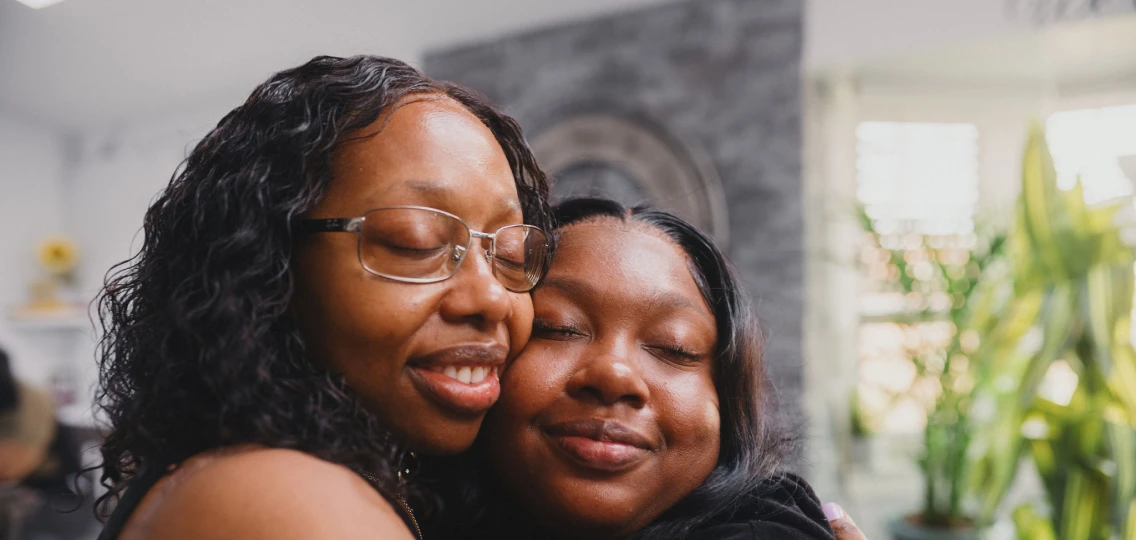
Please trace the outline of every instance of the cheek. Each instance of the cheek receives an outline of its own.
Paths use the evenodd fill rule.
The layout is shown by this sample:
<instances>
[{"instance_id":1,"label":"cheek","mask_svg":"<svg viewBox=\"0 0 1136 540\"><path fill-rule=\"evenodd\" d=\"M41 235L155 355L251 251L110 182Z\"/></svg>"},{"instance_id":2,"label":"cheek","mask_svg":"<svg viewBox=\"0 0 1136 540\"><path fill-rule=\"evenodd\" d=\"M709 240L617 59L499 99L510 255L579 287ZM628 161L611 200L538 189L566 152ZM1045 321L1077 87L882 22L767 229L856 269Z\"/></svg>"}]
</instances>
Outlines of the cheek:
<instances>
[{"instance_id":1,"label":"cheek","mask_svg":"<svg viewBox=\"0 0 1136 540\"><path fill-rule=\"evenodd\" d=\"M699 383L686 392L673 396L670 411L674 419L669 422L672 440L676 451L683 459L703 466L707 474L716 462L720 447L720 410L717 394L712 384Z\"/></svg>"},{"instance_id":2,"label":"cheek","mask_svg":"<svg viewBox=\"0 0 1136 540\"><path fill-rule=\"evenodd\" d=\"M510 315L506 323L509 333L511 356L515 356L521 352L531 337L534 314L531 294L512 294Z\"/></svg>"},{"instance_id":3,"label":"cheek","mask_svg":"<svg viewBox=\"0 0 1136 540\"><path fill-rule=\"evenodd\" d=\"M720 450L720 410L716 398L712 403L708 401L703 410L703 420L705 428L704 435L706 441L707 453L714 456L714 462L716 463L718 454Z\"/></svg>"},{"instance_id":4,"label":"cheek","mask_svg":"<svg viewBox=\"0 0 1136 540\"><path fill-rule=\"evenodd\" d=\"M499 400L489 412L484 422L481 437L485 440L497 470L506 477L511 477L514 470L529 470L527 459L535 450L536 440L532 427L534 418L556 398L554 377L542 368L547 365L547 358L539 341L528 345L507 367L501 377L501 392ZM502 456L510 456L506 463L496 458Z\"/></svg>"},{"instance_id":5,"label":"cheek","mask_svg":"<svg viewBox=\"0 0 1136 540\"><path fill-rule=\"evenodd\" d=\"M408 285L389 281L365 272L354 258L346 262L329 256L321 261L312 256L298 262L296 272L297 288L292 306L305 342L316 357L328 362L336 371L347 372L373 371L397 363L389 361L400 356L413 344L413 337L437 309L441 288L433 285ZM309 255L320 255L319 249Z\"/></svg>"},{"instance_id":6,"label":"cheek","mask_svg":"<svg viewBox=\"0 0 1136 540\"><path fill-rule=\"evenodd\" d=\"M403 345L426 321L437 309L436 292L433 287L392 283L380 278L363 278L352 283L347 280L340 281L342 289L323 315L341 330L353 337L353 342L394 344Z\"/></svg>"},{"instance_id":7,"label":"cheek","mask_svg":"<svg viewBox=\"0 0 1136 540\"><path fill-rule=\"evenodd\" d=\"M504 414L526 423L556 399L565 387L571 364L565 356L565 343L536 340L529 343L506 370L501 381L502 386L501 399L496 408L501 409Z\"/></svg>"}]
</instances>

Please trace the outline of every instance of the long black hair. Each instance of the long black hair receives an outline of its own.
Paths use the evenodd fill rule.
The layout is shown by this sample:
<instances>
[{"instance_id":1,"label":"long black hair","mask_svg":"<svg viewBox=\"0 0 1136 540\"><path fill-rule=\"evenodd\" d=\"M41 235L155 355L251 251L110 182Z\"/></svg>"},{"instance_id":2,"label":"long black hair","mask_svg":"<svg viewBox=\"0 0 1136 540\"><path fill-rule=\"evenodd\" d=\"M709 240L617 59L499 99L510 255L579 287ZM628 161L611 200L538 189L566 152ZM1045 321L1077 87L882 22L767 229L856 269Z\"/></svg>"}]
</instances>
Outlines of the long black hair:
<instances>
[{"instance_id":1,"label":"long black hair","mask_svg":"<svg viewBox=\"0 0 1136 540\"><path fill-rule=\"evenodd\" d=\"M670 213L645 206L626 208L618 202L604 199L586 198L566 201L553 209L555 227L561 230L573 224L602 219L645 224L664 234L686 254L690 272L715 317L718 338L714 379L720 405L720 448L718 462L708 478L697 488L635 537L645 539L681 538L700 525L719 516L735 514L781 467L788 439L782 429L764 365L763 336L750 300L728 260L711 238L686 221Z\"/></svg>"},{"instance_id":2,"label":"long black hair","mask_svg":"<svg viewBox=\"0 0 1136 540\"><path fill-rule=\"evenodd\" d=\"M644 224L664 234L686 254L691 274L715 317L718 339L716 346L714 381L720 404L720 449L717 465L703 483L647 527L632 536L637 539L681 539L701 525L738 514L780 474L794 440L783 425L764 366L763 336L750 300L728 260L710 237L676 215L646 206L628 208L615 201L601 198L580 198L564 201L552 208L555 231L562 232L573 224L602 220ZM483 440L478 442L468 463L448 464L435 474L439 477L461 477L462 469L474 471L474 477L455 482L440 479L438 483L456 485L447 494L448 509L442 516L454 522L437 526L441 536L455 538L508 536L515 538L546 538L539 523L528 523L511 501L524 494L507 494L487 469Z\"/></svg>"},{"instance_id":3,"label":"long black hair","mask_svg":"<svg viewBox=\"0 0 1136 540\"><path fill-rule=\"evenodd\" d=\"M0 348L0 413L7 412L16 409L18 405L18 390L14 375L11 370L8 353Z\"/></svg>"},{"instance_id":4,"label":"long black hair","mask_svg":"<svg viewBox=\"0 0 1136 540\"><path fill-rule=\"evenodd\" d=\"M293 220L319 202L328 184L333 153L341 142L375 134L361 132L403 99L420 93L447 96L463 105L493 132L511 166L526 222L549 229L548 185L515 121L497 111L484 97L461 87L431 79L403 62L376 56L320 57L269 78L200 141L144 216L144 243L137 255L112 269L97 302L103 334L99 350L100 377L99 402L113 429L102 447L103 482L110 490L99 503L101 514L120 496L126 481L146 467L184 458L206 449L246 443L299 450L335 463L370 470L388 485L394 485L395 464L401 453L398 444L360 404L343 379L305 357L304 345L289 310L293 289Z\"/></svg>"}]
</instances>

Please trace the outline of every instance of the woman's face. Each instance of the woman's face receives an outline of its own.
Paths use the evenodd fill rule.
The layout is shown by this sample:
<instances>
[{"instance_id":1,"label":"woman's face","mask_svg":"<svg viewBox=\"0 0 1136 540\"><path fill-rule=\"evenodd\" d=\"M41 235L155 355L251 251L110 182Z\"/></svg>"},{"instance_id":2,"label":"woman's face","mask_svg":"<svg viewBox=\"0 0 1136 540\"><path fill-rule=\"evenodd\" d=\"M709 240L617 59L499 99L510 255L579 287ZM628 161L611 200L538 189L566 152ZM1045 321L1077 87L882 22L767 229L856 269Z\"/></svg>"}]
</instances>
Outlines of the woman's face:
<instances>
[{"instance_id":1,"label":"woman's face","mask_svg":"<svg viewBox=\"0 0 1136 540\"><path fill-rule=\"evenodd\" d=\"M536 522L563 533L591 537L620 537L643 528L705 480L717 462L719 447L719 406L713 379L716 336L715 319L699 291L680 248L645 224L624 224L607 218L570 226L563 233L549 274L533 294L535 317L532 340L504 375L502 400L487 419L485 437L494 470Z\"/></svg>"},{"instance_id":2,"label":"woman's face","mask_svg":"<svg viewBox=\"0 0 1136 540\"><path fill-rule=\"evenodd\" d=\"M401 283L374 275L363 269L357 254L357 233L328 233L304 236L297 247L295 270L297 283L294 308L310 357L345 375L347 381L384 425L414 449L429 454L454 454L470 446L489 407L496 401L500 391L497 373L529 340L532 316L531 296L505 290L480 250L472 249L455 275L443 281L427 284ZM487 232L522 222L522 213L509 162L490 130L460 104L443 96L416 96L402 102L389 116L385 114L362 134L378 131L377 135L343 143L333 156L332 177L323 200L304 217L313 219L357 217L375 207L413 205L437 208L462 218L472 229ZM485 380L462 382L463 371Z\"/></svg>"}]
</instances>

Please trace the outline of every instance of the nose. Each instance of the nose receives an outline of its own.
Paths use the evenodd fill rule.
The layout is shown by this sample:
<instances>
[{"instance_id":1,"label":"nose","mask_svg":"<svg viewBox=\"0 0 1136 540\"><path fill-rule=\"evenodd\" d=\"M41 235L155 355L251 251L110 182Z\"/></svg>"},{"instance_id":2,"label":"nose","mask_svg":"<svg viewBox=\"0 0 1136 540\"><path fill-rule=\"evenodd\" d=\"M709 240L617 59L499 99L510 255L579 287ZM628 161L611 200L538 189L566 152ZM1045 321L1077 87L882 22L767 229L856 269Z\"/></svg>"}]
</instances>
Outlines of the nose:
<instances>
[{"instance_id":1,"label":"nose","mask_svg":"<svg viewBox=\"0 0 1136 540\"><path fill-rule=\"evenodd\" d=\"M637 408L643 407L651 397L649 387L642 375L638 363L630 359L628 355L614 349L602 351L593 356L576 371L569 381L567 389L569 395L577 399L593 400L606 405L615 405L622 402Z\"/></svg>"},{"instance_id":2,"label":"nose","mask_svg":"<svg viewBox=\"0 0 1136 540\"><path fill-rule=\"evenodd\" d=\"M490 261L479 253L480 249L472 248L456 274L448 280L449 289L441 302L440 311L443 318L452 322L471 322L486 327L493 326L505 320L511 313L511 294L494 275Z\"/></svg>"}]
</instances>

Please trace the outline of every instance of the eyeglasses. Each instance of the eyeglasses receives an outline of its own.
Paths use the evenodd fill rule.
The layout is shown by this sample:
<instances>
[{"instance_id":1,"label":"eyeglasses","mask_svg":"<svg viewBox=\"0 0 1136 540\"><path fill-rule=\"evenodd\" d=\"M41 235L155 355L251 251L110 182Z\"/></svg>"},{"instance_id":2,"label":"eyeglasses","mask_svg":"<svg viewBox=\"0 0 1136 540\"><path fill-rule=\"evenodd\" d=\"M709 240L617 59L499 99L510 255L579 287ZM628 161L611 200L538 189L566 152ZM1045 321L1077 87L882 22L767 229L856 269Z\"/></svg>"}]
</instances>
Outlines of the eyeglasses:
<instances>
[{"instance_id":1,"label":"eyeglasses","mask_svg":"<svg viewBox=\"0 0 1136 540\"><path fill-rule=\"evenodd\" d=\"M527 225L508 225L491 234L473 230L461 218L441 210L418 206L392 206L372 209L355 218L310 219L297 221L294 230L298 233L349 232L358 234L357 252L360 263L366 271L384 278L406 283L432 283L446 280L455 274L470 251L474 239L489 240L491 245L483 253L491 265L494 274L504 287L515 292L526 292L532 289L544 275L550 250L546 233L538 227Z\"/></svg>"}]
</instances>

